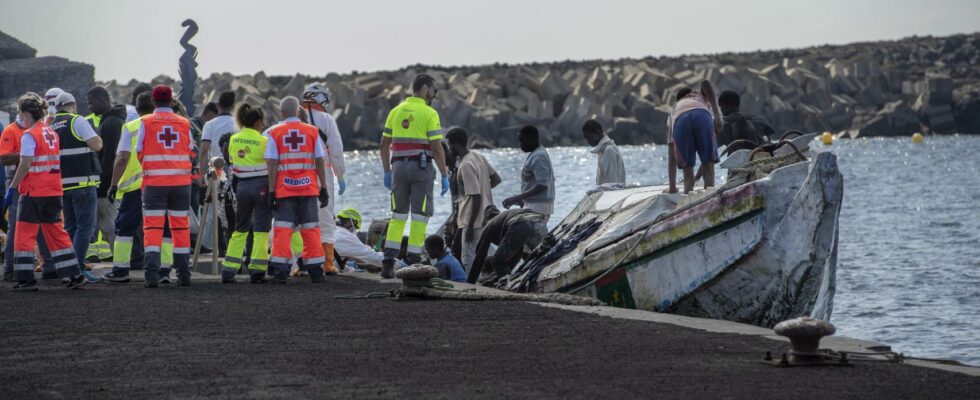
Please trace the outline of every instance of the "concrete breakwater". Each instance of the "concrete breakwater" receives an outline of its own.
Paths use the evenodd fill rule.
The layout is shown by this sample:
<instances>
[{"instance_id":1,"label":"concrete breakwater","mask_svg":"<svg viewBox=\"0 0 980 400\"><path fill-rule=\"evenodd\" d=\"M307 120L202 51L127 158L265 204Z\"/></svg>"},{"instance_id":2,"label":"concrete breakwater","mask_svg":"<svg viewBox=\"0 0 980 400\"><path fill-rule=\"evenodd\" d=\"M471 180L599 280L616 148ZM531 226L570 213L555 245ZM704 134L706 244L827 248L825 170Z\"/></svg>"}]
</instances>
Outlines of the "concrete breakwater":
<instances>
[{"instance_id":1,"label":"concrete breakwater","mask_svg":"<svg viewBox=\"0 0 980 400\"><path fill-rule=\"evenodd\" d=\"M396 71L329 73L324 76L284 76L215 74L200 80L197 102L214 101L220 92L231 89L248 102L263 107L272 120L278 116L276 104L282 96L300 94L305 83L323 81L333 94L334 115L345 137L345 145L352 149L375 148L387 112L408 94L412 76L425 71L438 79L442 89L435 101L445 126L460 125L478 135L477 144L489 147L516 147L516 130L522 124L535 124L542 128L547 145L584 144L579 132L582 121L596 117L618 142L626 144L661 143L665 142L665 122L676 92L708 78L719 90L732 90L741 94L743 111L766 116L778 131L793 129L840 132L855 136L909 135L913 133L980 133L980 34L941 37L913 37L899 40L781 50L635 59L576 61L514 65L501 64L449 67L414 65ZM103 83L118 97L126 98L137 82L111 82ZM153 82L177 83L169 77L159 76Z\"/></svg>"},{"instance_id":2,"label":"concrete breakwater","mask_svg":"<svg viewBox=\"0 0 980 400\"><path fill-rule=\"evenodd\" d=\"M435 102L446 126L461 125L476 135L476 144L485 147L516 147L516 131L522 124L536 124L542 129L545 145L584 145L579 133L582 121L596 117L620 144L664 143L665 123L674 95L683 87L692 87L705 78L715 83L718 91L733 90L741 94L743 112L765 115L778 131L793 129L846 133L849 137L903 135L915 133L980 133L980 32L942 37L912 37L899 40L818 46L810 48L633 59L570 61L513 65L503 64L449 67L414 65L395 71L360 72L286 76L213 74L198 81L195 103L213 102L221 91L232 90L245 100L264 109L272 122L279 117L276 105L283 96L300 94L305 83L323 81L333 94L333 111L349 149L375 148L387 112L408 94L410 82L415 73L428 72L438 80L442 89ZM77 94L81 111L86 112L83 93L94 84L105 85L117 100L128 101L137 82L93 82L94 67L57 57L35 57L36 49L0 32L0 109L12 113L11 103L26 90L41 92L56 86ZM153 79L153 83L180 84L163 74Z\"/></svg>"}]
</instances>

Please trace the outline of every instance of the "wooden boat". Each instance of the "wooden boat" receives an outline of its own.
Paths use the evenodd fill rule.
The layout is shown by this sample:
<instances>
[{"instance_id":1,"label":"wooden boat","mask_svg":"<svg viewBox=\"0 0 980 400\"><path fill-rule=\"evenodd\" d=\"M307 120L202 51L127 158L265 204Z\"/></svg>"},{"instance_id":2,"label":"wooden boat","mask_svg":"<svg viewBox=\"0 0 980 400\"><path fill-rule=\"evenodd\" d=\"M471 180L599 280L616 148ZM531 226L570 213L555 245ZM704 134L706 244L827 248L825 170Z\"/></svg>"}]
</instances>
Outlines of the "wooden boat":
<instances>
[{"instance_id":1,"label":"wooden boat","mask_svg":"<svg viewBox=\"0 0 980 400\"><path fill-rule=\"evenodd\" d=\"M748 154L732 155L724 166L729 170L728 182L716 189L684 195L664 193L665 186L638 187L588 194L553 231L552 247L538 249L538 255L514 270L506 288L513 291L561 292L597 298L613 306L736 321L769 327L789 318L805 316L828 320L832 312L837 261L838 220L844 185L833 152L810 152L807 146L815 135L804 135L770 152L766 158Z\"/></svg>"}]
</instances>

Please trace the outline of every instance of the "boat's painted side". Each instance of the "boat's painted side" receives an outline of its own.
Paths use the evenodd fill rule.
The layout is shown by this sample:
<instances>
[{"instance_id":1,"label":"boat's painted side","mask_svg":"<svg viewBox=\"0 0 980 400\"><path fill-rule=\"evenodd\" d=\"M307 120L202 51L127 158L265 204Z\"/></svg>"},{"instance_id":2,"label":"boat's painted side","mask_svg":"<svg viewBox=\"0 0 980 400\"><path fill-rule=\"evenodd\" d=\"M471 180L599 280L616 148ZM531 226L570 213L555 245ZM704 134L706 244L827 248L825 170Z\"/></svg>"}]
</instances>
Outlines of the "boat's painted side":
<instances>
[{"instance_id":1,"label":"boat's painted side","mask_svg":"<svg viewBox=\"0 0 980 400\"><path fill-rule=\"evenodd\" d=\"M690 294L718 276L731 266L740 258L752 251L762 241L764 213L759 210L710 229L623 265L614 272L571 294L580 294L584 291L610 305L656 311L663 311L674 305L678 300Z\"/></svg>"},{"instance_id":2,"label":"boat's painted side","mask_svg":"<svg viewBox=\"0 0 980 400\"><path fill-rule=\"evenodd\" d=\"M580 245L578 249L542 270L538 288L544 291L561 291L594 297L615 306L730 320L768 326L789 318L808 315L823 319L830 319L835 285L837 258L837 223L844 185L833 153L816 153L811 160L782 167L761 179L750 182L664 216L654 224L624 232L618 240L594 241Z\"/></svg>"},{"instance_id":3,"label":"boat's painted side","mask_svg":"<svg viewBox=\"0 0 980 400\"><path fill-rule=\"evenodd\" d=\"M708 199L701 203L667 216L652 226L643 229L604 247L596 249L589 245L584 258L577 252L571 253L543 271L538 280L540 291L566 291L593 279L617 265L621 266L703 232L745 215L762 209L764 204L762 196L752 185L744 185Z\"/></svg>"}]
</instances>

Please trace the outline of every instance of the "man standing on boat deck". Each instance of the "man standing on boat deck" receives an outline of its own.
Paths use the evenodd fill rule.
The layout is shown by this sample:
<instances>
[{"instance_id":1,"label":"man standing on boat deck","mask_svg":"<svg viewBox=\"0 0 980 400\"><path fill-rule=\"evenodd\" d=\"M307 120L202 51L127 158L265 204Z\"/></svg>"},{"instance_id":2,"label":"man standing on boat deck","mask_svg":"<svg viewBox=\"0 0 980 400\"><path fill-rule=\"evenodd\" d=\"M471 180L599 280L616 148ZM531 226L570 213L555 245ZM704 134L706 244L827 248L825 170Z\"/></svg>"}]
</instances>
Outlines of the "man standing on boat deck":
<instances>
[{"instance_id":1,"label":"man standing on boat deck","mask_svg":"<svg viewBox=\"0 0 980 400\"><path fill-rule=\"evenodd\" d=\"M385 243L385 258L381 274L383 278L394 278L395 259L400 251L403 234L411 211L407 260L409 264L420 262L428 220L434 214L433 185L437 168L441 175L441 196L449 191L449 177L443 149L440 142L444 138L438 113L430 105L438 91L435 80L427 74L418 74L412 84L413 96L409 97L391 111L385 123L380 147L385 187L391 191L392 217L389 223Z\"/></svg>"},{"instance_id":2,"label":"man standing on boat deck","mask_svg":"<svg viewBox=\"0 0 980 400\"><path fill-rule=\"evenodd\" d=\"M626 184L624 163L618 148L613 140L603 133L602 126L594 119L590 119L583 124L582 133L587 142L594 148L589 151L597 155L598 166L596 177L596 185L611 184Z\"/></svg>"},{"instance_id":3,"label":"man standing on boat deck","mask_svg":"<svg viewBox=\"0 0 980 400\"><path fill-rule=\"evenodd\" d=\"M775 131L764 117L757 115L744 114L740 112L740 97L735 91L723 91L718 97L718 105L723 116L723 125L718 136L718 145L727 145L731 147L731 151L742 149L751 149L770 140L774 140ZM737 140L746 140L755 144L744 143L736 144L733 148L731 144Z\"/></svg>"},{"instance_id":4,"label":"man standing on boat deck","mask_svg":"<svg viewBox=\"0 0 980 400\"><path fill-rule=\"evenodd\" d=\"M509 208L514 205L519 205L526 209L544 214L546 223L554 211L555 183L553 169L549 154L540 144L538 130L533 126L528 125L521 128L518 135L518 139L522 151L528 154L521 172L522 190L520 194L505 199L502 204L504 208Z\"/></svg>"},{"instance_id":5,"label":"man standing on boat deck","mask_svg":"<svg viewBox=\"0 0 980 400\"><path fill-rule=\"evenodd\" d=\"M716 134L722 127L722 122L712 85L706 80L701 82L699 90L695 91L685 88L678 92L677 101L668 119L668 162L669 192L673 193L677 192L675 167L684 171L684 194L693 190L695 181L694 165L697 157L701 162L705 188L714 187L714 165L718 160Z\"/></svg>"}]
</instances>

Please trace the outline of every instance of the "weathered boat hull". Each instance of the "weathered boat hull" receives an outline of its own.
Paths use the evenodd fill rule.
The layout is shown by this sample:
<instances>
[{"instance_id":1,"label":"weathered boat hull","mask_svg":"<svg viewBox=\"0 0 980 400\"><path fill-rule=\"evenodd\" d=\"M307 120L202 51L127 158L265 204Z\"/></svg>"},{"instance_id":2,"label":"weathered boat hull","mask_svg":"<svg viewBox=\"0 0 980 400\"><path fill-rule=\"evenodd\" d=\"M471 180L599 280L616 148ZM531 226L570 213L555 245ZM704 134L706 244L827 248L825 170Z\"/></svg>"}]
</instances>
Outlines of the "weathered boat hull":
<instances>
[{"instance_id":1,"label":"weathered boat hull","mask_svg":"<svg viewBox=\"0 0 980 400\"><path fill-rule=\"evenodd\" d=\"M594 297L614 306L737 321L769 327L780 321L800 316L830 319L836 277L837 223L842 197L843 184L834 153L819 153L810 160L778 168L766 177L726 190L699 203L662 216L651 225L619 229L608 226L574 251L543 269L537 281L537 290L563 292ZM651 197L646 203L631 207L618 203L621 211L604 214L595 210L601 206L595 199L576 210L583 213L591 207L598 218L606 218L613 224L635 220L643 212L632 208L655 208L658 200ZM623 213L632 213L617 220Z\"/></svg>"}]
</instances>

